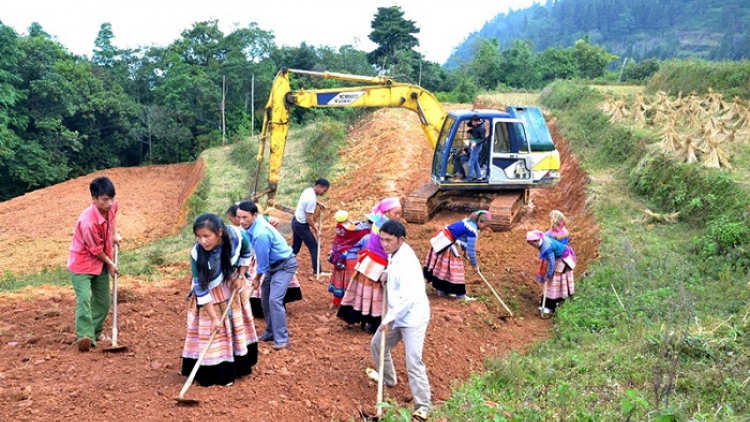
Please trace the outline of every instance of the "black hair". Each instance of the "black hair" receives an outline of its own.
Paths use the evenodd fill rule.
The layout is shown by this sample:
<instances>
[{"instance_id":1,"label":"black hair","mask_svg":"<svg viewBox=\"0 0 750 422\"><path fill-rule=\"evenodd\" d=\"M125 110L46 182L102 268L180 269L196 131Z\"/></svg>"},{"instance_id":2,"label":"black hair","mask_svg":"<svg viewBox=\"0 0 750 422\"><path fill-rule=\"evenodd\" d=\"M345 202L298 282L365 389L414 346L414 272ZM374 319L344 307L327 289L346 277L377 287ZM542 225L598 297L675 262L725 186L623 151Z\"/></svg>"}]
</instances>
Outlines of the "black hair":
<instances>
[{"instance_id":1,"label":"black hair","mask_svg":"<svg viewBox=\"0 0 750 422\"><path fill-rule=\"evenodd\" d=\"M116 193L114 185L110 179L104 176L100 176L92 180L90 184L90 193L93 198L97 198L104 195L114 198Z\"/></svg>"},{"instance_id":2,"label":"black hair","mask_svg":"<svg viewBox=\"0 0 750 422\"><path fill-rule=\"evenodd\" d=\"M237 209L242 211L249 212L252 214L256 214L258 213L258 209L257 205L253 202L248 200L240 201L237 205ZM236 215L236 210L235 213Z\"/></svg>"},{"instance_id":3,"label":"black hair","mask_svg":"<svg viewBox=\"0 0 750 422\"><path fill-rule=\"evenodd\" d=\"M406 237L406 230L405 226L401 223L397 221L393 220L389 220L383 224L379 231L395 236L397 238Z\"/></svg>"},{"instance_id":4,"label":"black hair","mask_svg":"<svg viewBox=\"0 0 750 422\"><path fill-rule=\"evenodd\" d=\"M323 178L318 178L320 179L316 180L315 185L316 186L330 187L330 183L327 179Z\"/></svg>"},{"instance_id":5,"label":"black hair","mask_svg":"<svg viewBox=\"0 0 750 422\"><path fill-rule=\"evenodd\" d=\"M473 121L477 121L481 120L480 116L479 115L475 113L476 114L473 114L470 120Z\"/></svg>"},{"instance_id":6,"label":"black hair","mask_svg":"<svg viewBox=\"0 0 750 422\"><path fill-rule=\"evenodd\" d=\"M220 261L221 269L224 280L228 280L231 274L232 269L231 264L231 255L232 249L229 236L228 229L217 215L210 213L205 213L198 216L193 226L194 235L200 228L205 228L218 235L220 230L222 231L221 254ZM208 288L210 274L208 262L209 252L199 245L197 248L197 265L199 272L199 286L204 290Z\"/></svg>"},{"instance_id":7,"label":"black hair","mask_svg":"<svg viewBox=\"0 0 750 422\"><path fill-rule=\"evenodd\" d=\"M236 204L234 204L227 209L226 214L227 215L234 218L235 217L237 216L238 205Z\"/></svg>"}]
</instances>

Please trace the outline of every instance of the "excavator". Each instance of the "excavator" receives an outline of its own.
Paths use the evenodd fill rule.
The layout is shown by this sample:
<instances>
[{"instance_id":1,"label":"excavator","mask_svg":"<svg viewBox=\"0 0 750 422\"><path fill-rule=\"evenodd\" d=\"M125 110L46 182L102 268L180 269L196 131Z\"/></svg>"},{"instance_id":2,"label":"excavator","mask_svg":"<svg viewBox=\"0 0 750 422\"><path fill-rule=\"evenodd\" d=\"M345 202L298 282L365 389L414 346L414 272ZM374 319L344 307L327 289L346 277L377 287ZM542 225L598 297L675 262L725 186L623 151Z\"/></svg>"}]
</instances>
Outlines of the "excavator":
<instances>
[{"instance_id":1,"label":"excavator","mask_svg":"<svg viewBox=\"0 0 750 422\"><path fill-rule=\"evenodd\" d=\"M406 196L404 215L406 222L423 224L441 209L489 209L493 216L491 227L494 231L510 230L528 199L528 188L554 188L560 179L560 156L554 145L541 111L538 107L511 106L504 110L476 109L445 111L433 94L418 85L398 81L388 76L365 76L291 69L284 67L279 71L274 80L266 107L257 158L258 164L252 196L255 201L267 194L267 206L275 206L275 196L289 128L290 116L293 107L318 108L342 107L403 108L416 112L424 133L434 152L431 168L431 180ZM453 158L469 144L467 123L475 116L479 116L487 134L480 157L482 176L478 181L467 182L456 178L458 161ZM359 85L333 89L290 90L290 73L354 83ZM265 147L270 139L268 188L257 192L261 164L264 159Z\"/></svg>"}]
</instances>

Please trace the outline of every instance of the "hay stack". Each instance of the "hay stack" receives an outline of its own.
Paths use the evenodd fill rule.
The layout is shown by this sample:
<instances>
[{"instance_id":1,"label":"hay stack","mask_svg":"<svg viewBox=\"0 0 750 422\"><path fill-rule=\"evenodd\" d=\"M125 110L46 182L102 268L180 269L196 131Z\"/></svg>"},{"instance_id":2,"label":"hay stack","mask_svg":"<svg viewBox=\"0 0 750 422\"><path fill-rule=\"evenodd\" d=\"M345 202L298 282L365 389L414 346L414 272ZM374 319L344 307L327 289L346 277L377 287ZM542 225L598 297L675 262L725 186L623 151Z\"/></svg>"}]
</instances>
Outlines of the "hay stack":
<instances>
[{"instance_id":1,"label":"hay stack","mask_svg":"<svg viewBox=\"0 0 750 422\"><path fill-rule=\"evenodd\" d=\"M697 154L701 152L699 148L695 147L694 140L691 136L688 136L682 144L680 149L675 156L678 160L683 161L690 164L698 162Z\"/></svg>"},{"instance_id":2,"label":"hay stack","mask_svg":"<svg viewBox=\"0 0 750 422\"><path fill-rule=\"evenodd\" d=\"M675 154L680 150L682 146L682 142L680 136L677 132L675 128L675 121L670 119L660 133L661 137L661 141L659 144L659 149L666 153L670 153Z\"/></svg>"},{"instance_id":3,"label":"hay stack","mask_svg":"<svg viewBox=\"0 0 750 422\"><path fill-rule=\"evenodd\" d=\"M713 168L718 168L722 167L732 168L727 154L720 146L721 142L713 136L709 134L707 141L706 153L701 163L706 167Z\"/></svg>"}]
</instances>

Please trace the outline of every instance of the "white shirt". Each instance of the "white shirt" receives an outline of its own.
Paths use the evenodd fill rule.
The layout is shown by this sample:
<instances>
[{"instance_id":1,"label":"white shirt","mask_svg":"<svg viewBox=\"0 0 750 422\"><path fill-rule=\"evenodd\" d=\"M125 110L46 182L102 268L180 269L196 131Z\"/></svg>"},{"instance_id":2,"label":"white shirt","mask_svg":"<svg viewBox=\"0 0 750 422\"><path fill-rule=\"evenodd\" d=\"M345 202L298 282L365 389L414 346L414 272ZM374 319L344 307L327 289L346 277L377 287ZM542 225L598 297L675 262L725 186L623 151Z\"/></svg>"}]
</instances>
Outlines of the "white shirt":
<instances>
[{"instance_id":1,"label":"white shirt","mask_svg":"<svg viewBox=\"0 0 750 422\"><path fill-rule=\"evenodd\" d=\"M317 195L315 192L313 187L309 187L303 191L298 201L297 207L295 213L295 218L299 223L303 224L307 223L307 213L313 214L317 205Z\"/></svg>"},{"instance_id":2,"label":"white shirt","mask_svg":"<svg viewBox=\"0 0 750 422\"><path fill-rule=\"evenodd\" d=\"M386 284L388 308L386 314L382 320L381 324L389 324L393 322L393 328L404 327L416 327L428 324L430 317L430 309L422 269L422 263L408 244L404 242L394 255L389 255L389 262L386 271L388 275L388 280Z\"/></svg>"}]
</instances>

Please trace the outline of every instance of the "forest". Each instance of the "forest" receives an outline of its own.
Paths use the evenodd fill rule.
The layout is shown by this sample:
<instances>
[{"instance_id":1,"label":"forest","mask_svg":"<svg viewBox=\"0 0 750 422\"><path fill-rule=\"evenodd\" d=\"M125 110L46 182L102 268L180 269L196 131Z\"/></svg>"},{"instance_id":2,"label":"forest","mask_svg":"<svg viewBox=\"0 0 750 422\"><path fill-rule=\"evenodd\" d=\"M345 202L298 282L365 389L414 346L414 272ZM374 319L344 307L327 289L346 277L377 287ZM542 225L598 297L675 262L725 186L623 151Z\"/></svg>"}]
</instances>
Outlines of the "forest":
<instances>
[{"instance_id":1,"label":"forest","mask_svg":"<svg viewBox=\"0 0 750 422\"><path fill-rule=\"evenodd\" d=\"M626 60L609 41L622 15L610 0L561 0L498 16L456 50L446 65L428 61L414 49L419 46L419 24L405 18L400 6L378 8L373 17L369 38L379 47L367 53L347 44L339 48L307 45L277 47L273 32L253 24L224 33L215 19L195 23L169 45L122 49L112 43L115 35L109 22L101 24L92 57L74 55L35 22L23 34L0 22L0 160L0 201L104 168L190 161L206 148L232 142L258 132L271 83L280 67L365 75L386 74L398 80L418 84L435 94L440 101L471 103L478 93L499 90L539 90L557 79L644 83L661 68L661 61L654 58ZM716 8L712 0L700 7L694 2L630 0L627 4L634 23L657 32L666 19L673 26L658 40L680 31L701 11L701 31L717 27L733 28L732 37L750 37L744 29L748 7L737 1L731 0ZM730 77L714 78L720 83L729 82L728 90L743 85L750 77L742 64ZM293 88L322 88L335 86L338 82L300 77ZM327 114L343 121L362 112L341 108ZM297 123L307 122L319 114L314 110L302 110L293 116ZM501 33L519 35L513 39L489 31L494 23L502 26ZM547 41L549 32L557 34L554 46ZM732 39L731 45L740 49L745 41ZM467 58L455 66L459 52Z\"/></svg>"},{"instance_id":2,"label":"forest","mask_svg":"<svg viewBox=\"0 0 750 422\"><path fill-rule=\"evenodd\" d=\"M190 161L206 148L240 139L258 131L272 80L282 66L299 69L370 75L383 71L397 79L419 84L430 91L441 95L441 99L470 103L481 88L493 88L499 84L518 87L528 87L532 79L523 78L531 59L513 50L501 58L499 50L490 58L507 61L489 64L491 73L484 69L489 58L477 56L481 61L457 70L449 70L425 59L413 49L419 45L416 22L405 19L399 6L378 9L374 16L370 38L379 46L373 52L364 52L347 45L337 49L307 45L277 47L272 32L253 24L224 34L215 20L195 23L170 45L123 50L112 43L115 36L109 23L101 24L92 57L73 55L38 24L32 24L25 35L0 22L0 179L0 201L104 168ZM611 56L599 48L582 42L561 59L567 70L563 76L601 75ZM301 77L294 88L320 88L333 86L331 81ZM315 110L295 113L295 120L305 121L315 116ZM341 109L337 117L357 114L352 109Z\"/></svg>"},{"instance_id":3,"label":"forest","mask_svg":"<svg viewBox=\"0 0 750 422\"><path fill-rule=\"evenodd\" d=\"M475 47L484 40L497 39L501 47L507 48L516 40L526 41L538 52L554 47L570 47L579 39L588 34L592 43L600 45L617 55L640 61L651 58L661 59L696 57L711 60L738 60L750 58L750 2L742 0L548 0L524 9L515 10L492 17L488 15L488 21L480 30L469 35L453 52L445 65L453 68L470 61Z\"/></svg>"}]
</instances>

